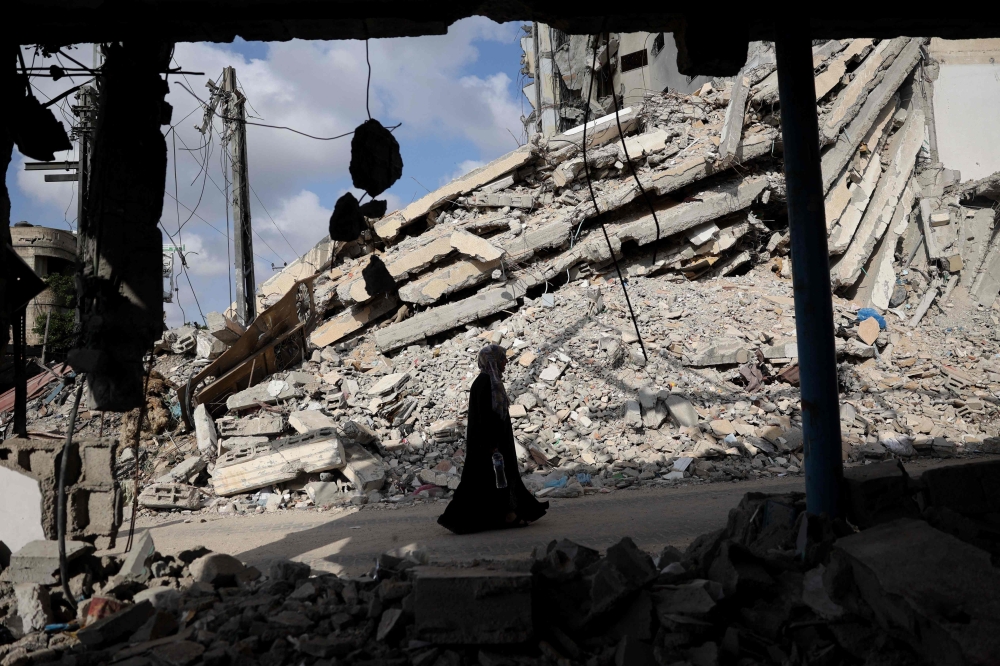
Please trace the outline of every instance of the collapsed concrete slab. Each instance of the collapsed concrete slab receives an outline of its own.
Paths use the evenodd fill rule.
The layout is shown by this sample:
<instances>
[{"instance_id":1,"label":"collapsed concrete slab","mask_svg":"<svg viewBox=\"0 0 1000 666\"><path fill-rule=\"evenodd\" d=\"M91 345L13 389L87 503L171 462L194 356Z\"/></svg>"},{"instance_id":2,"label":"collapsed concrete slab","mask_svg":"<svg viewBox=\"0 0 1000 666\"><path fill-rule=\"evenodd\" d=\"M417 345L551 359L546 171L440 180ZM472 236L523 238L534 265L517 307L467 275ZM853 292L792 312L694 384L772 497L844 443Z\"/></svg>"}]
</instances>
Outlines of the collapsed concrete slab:
<instances>
[{"instance_id":1,"label":"collapsed concrete slab","mask_svg":"<svg viewBox=\"0 0 1000 666\"><path fill-rule=\"evenodd\" d=\"M329 428L313 432L279 439L263 444L246 445L237 447L219 457L213 470L212 483L217 496L227 496L294 479L302 473L311 473L343 468L347 461L344 450L335 430Z\"/></svg>"},{"instance_id":2,"label":"collapsed concrete slab","mask_svg":"<svg viewBox=\"0 0 1000 666\"><path fill-rule=\"evenodd\" d=\"M44 585L54 585L58 583L58 575L60 566L58 540L37 540L29 543L11 555L9 567L0 574L0 580L14 584L29 583ZM67 561L72 561L94 551L93 546L85 542L72 540L67 540L65 544Z\"/></svg>"},{"instance_id":3,"label":"collapsed concrete slab","mask_svg":"<svg viewBox=\"0 0 1000 666\"><path fill-rule=\"evenodd\" d=\"M417 635L423 640L441 644L507 644L524 642L532 635L532 577L530 573L436 567L418 567L415 571L414 596L414 610Z\"/></svg>"},{"instance_id":4,"label":"collapsed concrete slab","mask_svg":"<svg viewBox=\"0 0 1000 666\"><path fill-rule=\"evenodd\" d=\"M913 643L915 648L931 663L949 665L993 663L1000 652L1000 600L994 592L1000 588L1000 570L992 566L988 552L971 546L918 520L900 519L838 540L834 546L833 556L836 567L849 572L862 599L871 607L880 626ZM836 571L832 571L829 580L837 580Z\"/></svg>"},{"instance_id":5,"label":"collapsed concrete slab","mask_svg":"<svg viewBox=\"0 0 1000 666\"><path fill-rule=\"evenodd\" d=\"M366 493L375 490L381 489L385 480L385 473L382 463L360 445L351 443L344 446L346 464L343 468L343 473L351 482L358 491Z\"/></svg>"},{"instance_id":6,"label":"collapsed concrete slab","mask_svg":"<svg viewBox=\"0 0 1000 666\"><path fill-rule=\"evenodd\" d=\"M530 146L524 146L464 175L446 185L382 219L375 224L375 233L384 240L394 240L402 229L446 202L483 186L510 172L526 165L532 157Z\"/></svg>"}]
</instances>

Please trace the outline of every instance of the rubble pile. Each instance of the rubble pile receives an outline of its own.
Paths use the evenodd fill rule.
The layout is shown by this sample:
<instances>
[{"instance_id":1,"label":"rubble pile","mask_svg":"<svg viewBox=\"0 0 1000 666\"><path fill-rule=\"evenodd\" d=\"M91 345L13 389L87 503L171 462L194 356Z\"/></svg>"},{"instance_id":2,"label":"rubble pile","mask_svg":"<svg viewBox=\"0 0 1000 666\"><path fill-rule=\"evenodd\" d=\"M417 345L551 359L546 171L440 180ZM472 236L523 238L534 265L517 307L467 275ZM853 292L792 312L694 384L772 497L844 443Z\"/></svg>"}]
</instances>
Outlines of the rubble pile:
<instances>
[{"instance_id":1,"label":"rubble pile","mask_svg":"<svg viewBox=\"0 0 1000 666\"><path fill-rule=\"evenodd\" d=\"M738 80L709 82L693 95L651 94L640 109L593 120L587 129L586 174L582 126L520 148L369 224L356 240L323 242L260 287L258 318L246 329L222 314L210 313L207 330L189 326L169 331L158 344L148 414L138 455L130 446L135 414L121 427L120 480L140 472L140 505L149 510L215 511L238 514L349 503L387 505L446 497L457 487L464 459L464 412L478 347L493 341L509 349L507 378L519 460L526 485L542 497L574 497L646 484L725 481L801 473L803 461L796 341L773 51L756 42ZM814 48L841 384L844 459L854 464L880 459L998 453L997 404L1000 388L994 244L995 178L962 184L959 174L929 161L921 78L934 76L934 64L921 56L921 38L835 40ZM60 388L29 403L36 430L60 436L69 390ZM624 273L641 337L637 337L601 224ZM91 435L105 421L84 410L82 435Z\"/></svg>"},{"instance_id":2,"label":"rubble pile","mask_svg":"<svg viewBox=\"0 0 1000 666\"><path fill-rule=\"evenodd\" d=\"M431 563L420 550L398 550L381 555L372 571L361 577L312 574L308 565L282 559L251 567L231 556L197 547L170 555L157 552L149 533L140 533L127 556L95 556L87 543L68 543L71 604L64 602L54 541L33 541L13 556L0 581L0 665L11 666L34 664L354 664L446 665L583 664L598 666L830 663L845 664L989 664L1000 648L995 596L1000 577L990 558L1000 554L1000 535L989 519L1000 509L993 494L981 491L1000 478L998 461L940 468L911 479L900 463L887 462L847 471L845 482L848 521L806 514L804 495L748 493L730 513L725 528L700 536L683 552L669 545L653 558L626 537L602 553L567 539L536 548L529 561ZM959 558L963 566L949 571L942 562Z\"/></svg>"}]
</instances>

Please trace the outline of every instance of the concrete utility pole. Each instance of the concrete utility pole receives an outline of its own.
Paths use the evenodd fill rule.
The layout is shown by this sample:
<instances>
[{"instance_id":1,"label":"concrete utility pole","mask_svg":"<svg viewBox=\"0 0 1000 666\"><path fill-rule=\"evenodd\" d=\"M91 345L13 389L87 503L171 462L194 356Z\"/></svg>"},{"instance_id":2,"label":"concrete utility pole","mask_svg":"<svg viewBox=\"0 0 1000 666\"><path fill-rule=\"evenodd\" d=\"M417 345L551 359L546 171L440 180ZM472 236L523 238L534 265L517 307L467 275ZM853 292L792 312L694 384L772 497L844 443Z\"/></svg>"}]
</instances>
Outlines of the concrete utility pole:
<instances>
[{"instance_id":1,"label":"concrete utility pole","mask_svg":"<svg viewBox=\"0 0 1000 666\"><path fill-rule=\"evenodd\" d=\"M241 325L248 326L255 317L255 283L251 219L250 212L245 123L245 98L237 89L235 69L227 66L223 72L222 89L225 100L223 117L226 129L224 139L228 144L231 168L232 202L234 222L235 268L237 287L237 316Z\"/></svg>"}]
</instances>

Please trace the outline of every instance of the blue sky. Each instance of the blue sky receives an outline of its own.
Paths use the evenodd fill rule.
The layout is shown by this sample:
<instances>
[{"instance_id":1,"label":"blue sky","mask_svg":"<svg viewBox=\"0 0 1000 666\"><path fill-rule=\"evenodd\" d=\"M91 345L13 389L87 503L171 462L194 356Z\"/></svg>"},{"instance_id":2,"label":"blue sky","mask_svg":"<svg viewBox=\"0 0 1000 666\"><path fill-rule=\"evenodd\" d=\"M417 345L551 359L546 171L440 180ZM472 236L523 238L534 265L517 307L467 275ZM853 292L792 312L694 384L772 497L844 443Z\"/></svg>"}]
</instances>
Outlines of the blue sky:
<instances>
[{"instance_id":1,"label":"blue sky","mask_svg":"<svg viewBox=\"0 0 1000 666\"><path fill-rule=\"evenodd\" d=\"M393 211L460 174L512 150L523 137L520 115L530 110L521 102L519 24L498 25L480 17L454 23L447 35L372 41L369 46L372 69L371 113L385 125L404 123L395 131L404 159L403 178L384 195ZM204 193L192 219L184 225L179 236L189 252L189 274L203 311L224 310L229 304L225 198L218 188L226 188L216 121L212 152L208 157L208 180L198 174L204 153L182 151L205 140L193 125L202 123L199 102L178 83L206 100L205 79L216 79L224 66L233 65L252 106L265 123L289 126L322 137L349 131L366 119L365 92L367 73L363 41L250 43L239 40L231 44L178 44L174 59L187 71L204 71L206 76L189 76L177 82L173 76L168 100L173 106L177 143L178 199L189 208L195 208L204 182ZM251 193L258 284L272 274L271 265L293 260L326 235L327 219L336 199L352 187L348 171L350 140L316 141L281 130L251 126L247 128L250 183L263 205ZM72 183L45 183L40 172L23 172L23 158L16 153L6 176L12 203L11 220L61 228L72 227L76 209ZM201 319L186 280L181 276L179 300L187 321ZM178 226L177 205L165 194L161 225L175 236ZM40 100L57 94L71 84L36 78ZM167 192L174 194L172 136L168 135ZM170 325L182 323L181 309L176 303L165 305ZM90 46L73 51L74 57L89 65ZM191 215L181 205L180 223ZM50 63L37 56L35 65ZM71 153L56 159L72 159Z\"/></svg>"}]
</instances>

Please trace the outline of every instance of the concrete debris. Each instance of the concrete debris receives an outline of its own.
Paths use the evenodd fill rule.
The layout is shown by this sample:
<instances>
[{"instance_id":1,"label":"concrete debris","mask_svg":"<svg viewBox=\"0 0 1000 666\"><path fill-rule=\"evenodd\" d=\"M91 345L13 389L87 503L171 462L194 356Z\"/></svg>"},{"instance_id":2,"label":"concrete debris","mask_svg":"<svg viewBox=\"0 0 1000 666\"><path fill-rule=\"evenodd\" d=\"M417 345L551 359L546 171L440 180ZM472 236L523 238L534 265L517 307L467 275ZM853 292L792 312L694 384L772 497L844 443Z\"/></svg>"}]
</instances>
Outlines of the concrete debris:
<instances>
[{"instance_id":1,"label":"concrete debris","mask_svg":"<svg viewBox=\"0 0 1000 666\"><path fill-rule=\"evenodd\" d=\"M108 478L139 479L140 512L169 511L239 515L351 505L377 510L451 497L464 464L467 395L476 374L475 353L484 343L502 344L508 351L507 383L519 470L527 487L541 496L572 498L642 487L737 481L802 474L804 456L798 395L798 353L773 48L757 44L737 80L701 81L684 92L650 93L620 114L625 147L612 108L593 109L585 166L581 149L582 128L566 119L560 136L545 135L374 223L378 243L362 239L347 246L325 240L260 288L261 315L243 332L213 315L209 333L230 347L210 362L195 357L199 332L183 328L165 333L155 360L165 382L168 429L142 435L138 452L110 459ZM920 38L832 40L813 48L830 247L837 287L834 310L842 403L853 415L843 419L843 453L848 469L899 459L980 455L995 449L1000 371L993 304L1000 289L1000 252L987 183L961 185L960 174L928 158L923 133L934 117L916 88L925 81ZM43 475L58 441L44 455L7 441L0 445L0 464ZM53 433L64 427L64 389L54 401L31 400L33 422ZM590 53L586 38L564 49L570 81L586 92L589 62L579 66L569 52ZM388 294L370 294L364 271L376 255L393 285ZM643 356L611 257L619 259L648 359ZM883 331L858 327L857 311L872 306L888 323ZM631 175L633 166L657 213L654 219ZM96 435L107 414L80 419ZM315 432L333 433L334 439L290 441ZM591 201L584 171L588 168L598 205ZM122 506L120 489L105 505Z\"/></svg>"},{"instance_id":2,"label":"concrete debris","mask_svg":"<svg viewBox=\"0 0 1000 666\"><path fill-rule=\"evenodd\" d=\"M227 496L294 479L304 472L309 473L343 468L347 461L342 445L334 428L326 428L304 434L278 439L265 444L244 445L234 448L217 459L212 476L212 481L215 493L220 496Z\"/></svg>"},{"instance_id":3,"label":"concrete debris","mask_svg":"<svg viewBox=\"0 0 1000 666\"><path fill-rule=\"evenodd\" d=\"M42 585L52 585L56 583L59 570L59 559L58 542L54 540L36 540L29 543L10 556L10 564L0 575L0 580L11 583L36 583ZM67 540L66 545L66 553L67 561L72 561L93 552L93 546L84 542Z\"/></svg>"}]
</instances>

